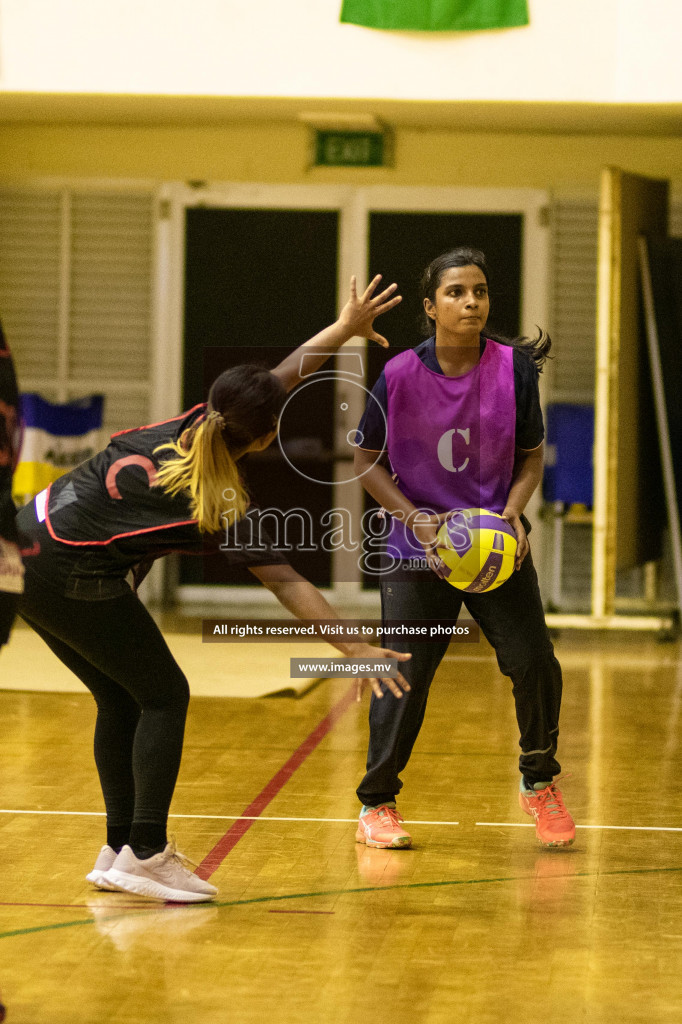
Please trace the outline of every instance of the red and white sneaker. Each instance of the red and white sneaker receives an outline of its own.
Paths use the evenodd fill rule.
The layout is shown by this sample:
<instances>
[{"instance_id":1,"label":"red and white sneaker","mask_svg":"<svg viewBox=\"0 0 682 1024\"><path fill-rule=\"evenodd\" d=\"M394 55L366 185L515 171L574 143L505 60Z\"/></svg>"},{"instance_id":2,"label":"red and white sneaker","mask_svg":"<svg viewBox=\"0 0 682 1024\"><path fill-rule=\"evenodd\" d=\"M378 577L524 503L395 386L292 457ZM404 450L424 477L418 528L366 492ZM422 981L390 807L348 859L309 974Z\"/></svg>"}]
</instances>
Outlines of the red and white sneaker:
<instances>
[{"instance_id":1,"label":"red and white sneaker","mask_svg":"<svg viewBox=\"0 0 682 1024\"><path fill-rule=\"evenodd\" d=\"M356 835L356 842L363 843L370 847L381 848L410 848L412 840L410 834L401 827L400 823L404 820L397 810L395 804L383 804L377 807L364 807L360 815Z\"/></svg>"},{"instance_id":2,"label":"red and white sneaker","mask_svg":"<svg viewBox=\"0 0 682 1024\"><path fill-rule=\"evenodd\" d=\"M519 798L519 803L522 810L535 819L537 839L544 847L565 847L571 845L575 838L575 824L564 804L561 792L554 783L539 783L532 789L527 788L522 777Z\"/></svg>"}]
</instances>

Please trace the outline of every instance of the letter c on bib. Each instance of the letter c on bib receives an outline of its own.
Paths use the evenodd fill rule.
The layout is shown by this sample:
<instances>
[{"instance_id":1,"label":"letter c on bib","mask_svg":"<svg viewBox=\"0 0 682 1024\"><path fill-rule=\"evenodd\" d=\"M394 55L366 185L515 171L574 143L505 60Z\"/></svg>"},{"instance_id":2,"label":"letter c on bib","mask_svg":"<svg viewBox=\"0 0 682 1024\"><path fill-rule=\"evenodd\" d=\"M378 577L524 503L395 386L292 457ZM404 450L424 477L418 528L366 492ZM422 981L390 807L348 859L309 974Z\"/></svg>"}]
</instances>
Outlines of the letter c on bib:
<instances>
[{"instance_id":1,"label":"letter c on bib","mask_svg":"<svg viewBox=\"0 0 682 1024\"><path fill-rule=\"evenodd\" d=\"M459 468L454 466L453 458L452 441L455 434L460 434L463 438L466 445L470 445L470 428L462 429L457 428L445 432L440 438L437 447L437 453L440 464L449 472L462 472L467 466L470 461L468 456Z\"/></svg>"},{"instance_id":2,"label":"letter c on bib","mask_svg":"<svg viewBox=\"0 0 682 1024\"><path fill-rule=\"evenodd\" d=\"M107 473L105 481L107 491L112 498L117 499L122 499L122 495L118 489L116 482L116 478L120 470L127 466L137 465L142 467L146 473L151 487L156 478L156 468L151 460L145 456L137 455L132 455L117 460L112 464Z\"/></svg>"}]
</instances>

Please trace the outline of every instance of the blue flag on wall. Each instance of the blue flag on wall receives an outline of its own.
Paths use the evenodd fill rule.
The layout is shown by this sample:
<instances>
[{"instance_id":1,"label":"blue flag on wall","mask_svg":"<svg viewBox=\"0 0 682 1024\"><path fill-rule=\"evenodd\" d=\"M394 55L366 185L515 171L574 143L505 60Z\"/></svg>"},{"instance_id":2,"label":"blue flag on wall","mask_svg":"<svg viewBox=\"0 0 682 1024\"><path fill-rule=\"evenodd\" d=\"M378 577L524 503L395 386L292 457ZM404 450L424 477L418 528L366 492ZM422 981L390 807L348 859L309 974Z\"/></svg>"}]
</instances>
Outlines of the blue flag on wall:
<instances>
[{"instance_id":1,"label":"blue flag on wall","mask_svg":"<svg viewBox=\"0 0 682 1024\"><path fill-rule=\"evenodd\" d=\"M14 474L12 490L16 504L23 504L59 477L99 451L104 399L102 395L95 395L63 404L53 404L34 392L20 395L20 409L24 428L20 459Z\"/></svg>"}]
</instances>

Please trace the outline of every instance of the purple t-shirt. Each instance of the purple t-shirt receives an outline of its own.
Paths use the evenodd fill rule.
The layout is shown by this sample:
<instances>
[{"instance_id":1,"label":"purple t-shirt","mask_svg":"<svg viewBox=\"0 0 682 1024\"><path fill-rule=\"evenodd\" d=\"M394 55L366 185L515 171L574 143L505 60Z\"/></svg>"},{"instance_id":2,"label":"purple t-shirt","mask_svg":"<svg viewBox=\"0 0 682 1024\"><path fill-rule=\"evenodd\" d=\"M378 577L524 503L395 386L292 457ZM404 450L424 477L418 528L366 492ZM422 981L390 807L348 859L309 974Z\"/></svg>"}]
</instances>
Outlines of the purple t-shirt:
<instances>
[{"instance_id":1,"label":"purple t-shirt","mask_svg":"<svg viewBox=\"0 0 682 1024\"><path fill-rule=\"evenodd\" d=\"M539 394L538 380L539 372L531 357L523 350L515 346L513 350L514 381L516 404L516 446L523 450L532 450L540 445L544 437L544 426ZM356 432L355 443L365 450L382 451L386 449L386 415L387 403L385 375L383 369L371 390L371 394ZM429 369L443 373L437 358L434 336L417 345L413 350ZM482 337L480 349L481 357L485 349L486 339Z\"/></svg>"},{"instance_id":2,"label":"purple t-shirt","mask_svg":"<svg viewBox=\"0 0 682 1024\"><path fill-rule=\"evenodd\" d=\"M451 378L428 368L414 350L403 352L388 362L384 370L387 390L387 451L399 488L415 506L430 512L442 512L458 508L482 507L501 513L504 508L511 484L515 453L516 403L514 382L513 349L488 339L479 363L468 373ZM402 558L423 554L423 550L412 533L393 517L386 552Z\"/></svg>"}]
</instances>

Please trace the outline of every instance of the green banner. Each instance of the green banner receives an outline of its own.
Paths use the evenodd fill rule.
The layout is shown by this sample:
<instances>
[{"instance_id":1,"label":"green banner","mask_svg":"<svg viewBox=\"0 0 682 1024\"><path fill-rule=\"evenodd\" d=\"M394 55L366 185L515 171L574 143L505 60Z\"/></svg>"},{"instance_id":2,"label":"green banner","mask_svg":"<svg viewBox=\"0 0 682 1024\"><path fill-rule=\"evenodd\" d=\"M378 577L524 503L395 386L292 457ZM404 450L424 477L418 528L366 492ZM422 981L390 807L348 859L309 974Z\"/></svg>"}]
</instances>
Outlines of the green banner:
<instances>
[{"instance_id":1,"label":"green banner","mask_svg":"<svg viewBox=\"0 0 682 1024\"><path fill-rule=\"evenodd\" d=\"M529 25L528 0L343 0L340 21L372 28L391 30L432 31L467 31L516 27Z\"/></svg>"}]
</instances>

